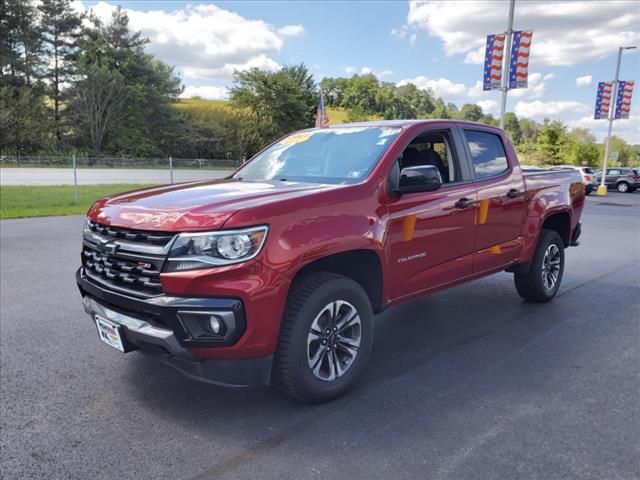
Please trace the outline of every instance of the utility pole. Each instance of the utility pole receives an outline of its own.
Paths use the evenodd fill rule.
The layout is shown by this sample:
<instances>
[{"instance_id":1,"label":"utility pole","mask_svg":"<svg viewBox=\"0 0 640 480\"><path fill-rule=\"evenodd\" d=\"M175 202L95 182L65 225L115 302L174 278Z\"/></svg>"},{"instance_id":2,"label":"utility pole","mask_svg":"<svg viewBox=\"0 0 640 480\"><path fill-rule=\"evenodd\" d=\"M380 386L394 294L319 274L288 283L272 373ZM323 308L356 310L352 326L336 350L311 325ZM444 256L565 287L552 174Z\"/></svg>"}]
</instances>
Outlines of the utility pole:
<instances>
[{"instance_id":1,"label":"utility pole","mask_svg":"<svg viewBox=\"0 0 640 480\"><path fill-rule=\"evenodd\" d=\"M614 101L617 103L619 78L623 50L628 50L638 48L635 46L620 46L619 48L617 62L615 77L613 84L612 95L609 109L608 120L609 123L608 128L608 133L605 142L605 148L603 166L601 178L601 183L598 188L596 194L599 196L607 196L607 188L605 182L610 145L610 141L615 113L616 105Z\"/></svg>"},{"instance_id":2,"label":"utility pole","mask_svg":"<svg viewBox=\"0 0 640 480\"><path fill-rule=\"evenodd\" d=\"M509 72L511 51L511 47L513 32L513 25L515 4L515 0L510 0L509 13L508 28L506 32L505 44L503 60L502 77L502 85L501 90L502 92L500 118L500 128L504 130L505 122L505 117L507 101L507 96L509 81Z\"/></svg>"}]
</instances>

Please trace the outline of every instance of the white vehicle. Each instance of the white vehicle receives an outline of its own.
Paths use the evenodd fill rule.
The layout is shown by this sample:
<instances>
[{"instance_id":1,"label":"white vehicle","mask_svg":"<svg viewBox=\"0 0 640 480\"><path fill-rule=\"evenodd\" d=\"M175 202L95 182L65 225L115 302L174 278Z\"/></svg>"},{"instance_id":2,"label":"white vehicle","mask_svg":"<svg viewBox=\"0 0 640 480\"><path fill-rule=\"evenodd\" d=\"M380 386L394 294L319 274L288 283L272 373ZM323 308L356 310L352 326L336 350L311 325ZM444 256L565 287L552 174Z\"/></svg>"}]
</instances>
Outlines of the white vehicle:
<instances>
[{"instance_id":1,"label":"white vehicle","mask_svg":"<svg viewBox=\"0 0 640 480\"><path fill-rule=\"evenodd\" d=\"M570 165L552 166L551 170L571 169L580 172L582 180L585 186L585 194L588 195L595 189L597 188L597 184L595 175L593 170L589 167Z\"/></svg>"}]
</instances>

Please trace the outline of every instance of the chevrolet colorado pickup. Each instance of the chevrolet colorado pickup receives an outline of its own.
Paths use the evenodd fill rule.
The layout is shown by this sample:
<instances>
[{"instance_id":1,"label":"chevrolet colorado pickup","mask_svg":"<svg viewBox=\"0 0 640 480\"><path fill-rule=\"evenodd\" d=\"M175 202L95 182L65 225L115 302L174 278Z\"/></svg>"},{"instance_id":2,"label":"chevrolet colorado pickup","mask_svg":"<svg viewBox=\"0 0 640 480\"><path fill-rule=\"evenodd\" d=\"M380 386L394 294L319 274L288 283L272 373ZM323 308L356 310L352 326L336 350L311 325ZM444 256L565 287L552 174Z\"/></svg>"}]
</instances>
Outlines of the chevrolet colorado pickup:
<instances>
[{"instance_id":1,"label":"chevrolet colorado pickup","mask_svg":"<svg viewBox=\"0 0 640 480\"><path fill-rule=\"evenodd\" d=\"M503 270L514 273L516 291L528 302L548 302L560 288L565 262L565 248L578 243L585 190L578 171L527 171L520 166L513 148L503 131L489 126L457 121L372 121L296 132L267 147L226 179L149 188L100 199L90 208L83 233L82 265L75 275L85 309L96 326L101 340L125 353L136 349L154 356L192 378L225 386L255 386L276 384L287 393L305 402L324 402L343 394L363 372L372 348L374 314L392 305Z\"/></svg>"}]
</instances>

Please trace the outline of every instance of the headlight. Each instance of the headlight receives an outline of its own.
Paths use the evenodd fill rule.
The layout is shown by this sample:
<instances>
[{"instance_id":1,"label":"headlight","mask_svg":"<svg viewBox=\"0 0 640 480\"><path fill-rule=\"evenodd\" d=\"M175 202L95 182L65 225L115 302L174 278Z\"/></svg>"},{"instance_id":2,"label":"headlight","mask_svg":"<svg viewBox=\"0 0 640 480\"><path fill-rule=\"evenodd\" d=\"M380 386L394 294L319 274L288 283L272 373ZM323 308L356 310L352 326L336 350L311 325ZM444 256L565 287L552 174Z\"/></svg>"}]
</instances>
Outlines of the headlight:
<instances>
[{"instance_id":1,"label":"headlight","mask_svg":"<svg viewBox=\"0 0 640 480\"><path fill-rule=\"evenodd\" d=\"M171 248L165 271L173 272L227 265L243 262L254 258L260 251L265 241L268 230L268 226L260 226L245 229L197 233L186 233L178 235Z\"/></svg>"}]
</instances>

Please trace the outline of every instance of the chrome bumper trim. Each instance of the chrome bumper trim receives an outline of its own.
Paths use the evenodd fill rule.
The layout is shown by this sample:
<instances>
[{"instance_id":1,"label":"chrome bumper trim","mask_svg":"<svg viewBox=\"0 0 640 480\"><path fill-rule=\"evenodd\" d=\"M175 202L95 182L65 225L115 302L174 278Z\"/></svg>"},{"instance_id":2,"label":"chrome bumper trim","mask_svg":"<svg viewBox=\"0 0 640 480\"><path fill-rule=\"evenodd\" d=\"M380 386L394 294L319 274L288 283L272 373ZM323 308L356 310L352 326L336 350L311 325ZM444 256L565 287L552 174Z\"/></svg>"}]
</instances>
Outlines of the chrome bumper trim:
<instances>
[{"instance_id":1,"label":"chrome bumper trim","mask_svg":"<svg viewBox=\"0 0 640 480\"><path fill-rule=\"evenodd\" d=\"M180 344L172 331L154 326L146 321L116 312L102 305L86 294L82 300L85 312L91 316L97 314L105 318L126 328L130 335L129 340L134 343L138 340L151 344L160 346L166 350L171 354L186 359L193 359L193 356L184 348Z\"/></svg>"}]
</instances>

